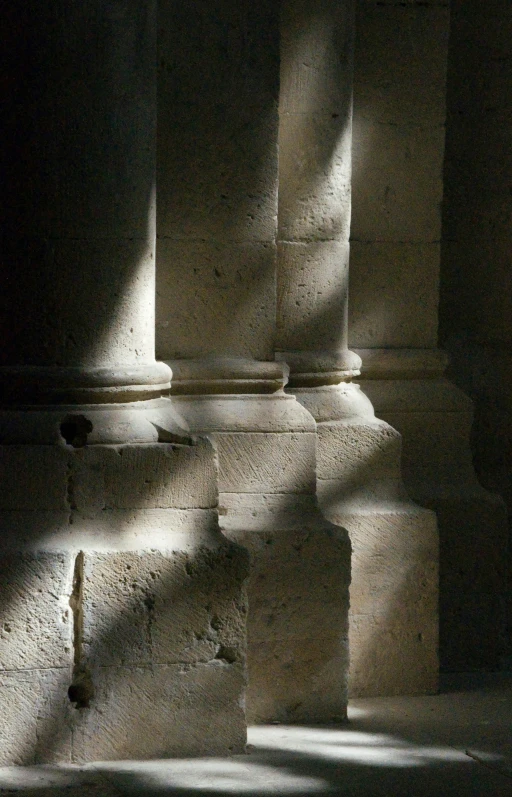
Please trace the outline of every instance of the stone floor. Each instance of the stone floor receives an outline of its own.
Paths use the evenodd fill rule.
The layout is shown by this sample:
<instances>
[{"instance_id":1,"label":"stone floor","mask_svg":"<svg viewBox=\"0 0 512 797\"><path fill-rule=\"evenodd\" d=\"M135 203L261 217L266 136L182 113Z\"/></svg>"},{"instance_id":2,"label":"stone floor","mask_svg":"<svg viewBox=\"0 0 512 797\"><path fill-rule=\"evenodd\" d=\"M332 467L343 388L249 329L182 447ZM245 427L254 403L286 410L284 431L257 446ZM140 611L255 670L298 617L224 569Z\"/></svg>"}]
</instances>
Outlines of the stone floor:
<instances>
[{"instance_id":1,"label":"stone floor","mask_svg":"<svg viewBox=\"0 0 512 797\"><path fill-rule=\"evenodd\" d=\"M100 763L81 768L65 767L0 768L0 793L37 797L118 797L125 795L156 797L217 797L233 795L261 796L338 795L348 797L512 797L512 675L454 677L445 679L442 692L439 696L353 700L350 705L348 724L337 726L260 726L250 729L248 755L234 757L142 762L135 761Z\"/></svg>"}]
</instances>

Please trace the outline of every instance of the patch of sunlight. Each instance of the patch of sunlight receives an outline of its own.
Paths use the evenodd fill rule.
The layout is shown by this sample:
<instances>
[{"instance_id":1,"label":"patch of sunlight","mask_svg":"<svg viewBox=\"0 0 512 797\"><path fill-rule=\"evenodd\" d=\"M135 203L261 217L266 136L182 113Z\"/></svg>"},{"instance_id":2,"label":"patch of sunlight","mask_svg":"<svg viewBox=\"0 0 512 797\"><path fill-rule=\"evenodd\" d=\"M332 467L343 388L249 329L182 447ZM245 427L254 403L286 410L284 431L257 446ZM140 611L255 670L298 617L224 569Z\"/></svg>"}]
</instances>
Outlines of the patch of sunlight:
<instances>
[{"instance_id":1,"label":"patch of sunlight","mask_svg":"<svg viewBox=\"0 0 512 797\"><path fill-rule=\"evenodd\" d=\"M242 760L205 758L201 759L176 759L145 762L120 762L94 765L103 772L108 771L109 776L114 776L120 773L137 775L137 788L158 788L200 789L201 793L210 791L240 794L257 792L262 794L266 792L284 794L312 794L327 790L327 785L323 779L313 777L294 775L282 768L254 763L247 756Z\"/></svg>"},{"instance_id":2,"label":"patch of sunlight","mask_svg":"<svg viewBox=\"0 0 512 797\"><path fill-rule=\"evenodd\" d=\"M311 758L377 767L423 767L431 762L470 762L465 754L450 747L420 745L385 734L374 734L335 728L317 728L293 726L259 726L249 729L249 740L258 752L266 750L280 751L288 753L306 754Z\"/></svg>"}]
</instances>

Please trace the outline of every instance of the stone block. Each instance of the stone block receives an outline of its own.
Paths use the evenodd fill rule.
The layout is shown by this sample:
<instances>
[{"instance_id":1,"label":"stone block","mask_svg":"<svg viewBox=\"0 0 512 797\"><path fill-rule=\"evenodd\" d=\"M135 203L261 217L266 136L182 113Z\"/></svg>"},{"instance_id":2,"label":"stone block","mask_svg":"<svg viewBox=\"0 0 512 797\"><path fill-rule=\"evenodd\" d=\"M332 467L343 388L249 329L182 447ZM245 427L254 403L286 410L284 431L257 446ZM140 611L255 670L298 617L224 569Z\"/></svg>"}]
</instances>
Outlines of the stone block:
<instances>
[{"instance_id":1,"label":"stone block","mask_svg":"<svg viewBox=\"0 0 512 797\"><path fill-rule=\"evenodd\" d=\"M349 323L349 344L357 348L395 347L435 347L437 339L437 321L440 247L439 243L369 242L353 241L351 246Z\"/></svg>"},{"instance_id":2,"label":"stone block","mask_svg":"<svg viewBox=\"0 0 512 797\"><path fill-rule=\"evenodd\" d=\"M353 133L353 161L351 238L355 241L438 242L441 237L441 206L443 187L444 128L420 128L412 126L380 124L359 114L355 114Z\"/></svg>"},{"instance_id":3,"label":"stone block","mask_svg":"<svg viewBox=\"0 0 512 797\"><path fill-rule=\"evenodd\" d=\"M350 647L351 651L351 668L349 680L349 697L368 697L394 695L435 694L438 690L438 666L437 649L438 643L437 622L427 615L420 618L412 618L407 629L400 623L396 626L391 616L373 615L351 617Z\"/></svg>"},{"instance_id":4,"label":"stone block","mask_svg":"<svg viewBox=\"0 0 512 797\"><path fill-rule=\"evenodd\" d=\"M350 589L349 632L350 657L349 687L351 696L428 693L436 690L438 667L437 639L438 635L438 537L435 515L410 503L396 501L393 511L375 503L355 513L344 512L343 507L324 507L327 517L348 530L352 547L352 577Z\"/></svg>"},{"instance_id":5,"label":"stone block","mask_svg":"<svg viewBox=\"0 0 512 797\"><path fill-rule=\"evenodd\" d=\"M338 721L346 719L348 642L347 637L330 635L327 639L317 636L312 639L291 637L269 642L259 641L249 645L248 665L250 674L247 694L248 720L253 723L272 722L299 722L303 723Z\"/></svg>"},{"instance_id":6,"label":"stone block","mask_svg":"<svg viewBox=\"0 0 512 797\"><path fill-rule=\"evenodd\" d=\"M0 625L0 671L17 671L70 667L73 660L73 632L72 613L69 602L72 588L74 558L67 552L33 551L16 551L13 544L13 550L3 549L0 561L0 603L2 610Z\"/></svg>"},{"instance_id":7,"label":"stone block","mask_svg":"<svg viewBox=\"0 0 512 797\"><path fill-rule=\"evenodd\" d=\"M285 241L348 240L350 225L351 137L350 116L346 114L287 114L281 117L279 133L279 165L280 177L279 200L279 239Z\"/></svg>"},{"instance_id":8,"label":"stone block","mask_svg":"<svg viewBox=\"0 0 512 797\"><path fill-rule=\"evenodd\" d=\"M315 493L315 477L314 468L316 437L313 432L295 434L291 433L254 433L240 434L218 433L214 436L219 460L219 492L256 493Z\"/></svg>"},{"instance_id":9,"label":"stone block","mask_svg":"<svg viewBox=\"0 0 512 797\"><path fill-rule=\"evenodd\" d=\"M337 350L343 347L346 331L340 320L347 312L349 244L338 241L316 241L309 243L296 243L282 242L278 244L277 309L277 344L280 350Z\"/></svg>"},{"instance_id":10,"label":"stone block","mask_svg":"<svg viewBox=\"0 0 512 797\"><path fill-rule=\"evenodd\" d=\"M339 479L343 481L342 489L347 492L375 479L396 479L400 477L401 435L389 425L379 421L346 423L335 422L318 424L317 467L317 475L319 479Z\"/></svg>"},{"instance_id":11,"label":"stone block","mask_svg":"<svg viewBox=\"0 0 512 797\"><path fill-rule=\"evenodd\" d=\"M346 115L351 103L351 89L352 23L349 4L339 3L334 0L319 0L313 6L305 0L294 1L281 4L281 60L280 113L329 113Z\"/></svg>"},{"instance_id":12,"label":"stone block","mask_svg":"<svg viewBox=\"0 0 512 797\"><path fill-rule=\"evenodd\" d=\"M90 709L75 712L73 733L73 761L77 763L99 760L144 759L181 756L227 755L244 752L246 735L245 715L241 698L245 683L245 670L242 664L231 664L221 660L193 665L180 664L146 667L106 667L96 672L96 695Z\"/></svg>"},{"instance_id":13,"label":"stone block","mask_svg":"<svg viewBox=\"0 0 512 797\"><path fill-rule=\"evenodd\" d=\"M359 2L357 9L356 26L356 52L354 82L355 112L382 124L414 124L424 126L443 126L446 114L446 99L445 94L449 29L449 9L431 4L427 6L376 3L368 4Z\"/></svg>"},{"instance_id":14,"label":"stone block","mask_svg":"<svg viewBox=\"0 0 512 797\"><path fill-rule=\"evenodd\" d=\"M178 3L161 3L158 8L159 22L158 50L159 62L159 86L158 105L165 119L175 112L178 103L196 104L203 108L216 104L224 108L226 115L237 101L242 108L257 98L267 97L277 98L279 90L279 10L273 0L264 0L256 5L249 0L221 0L215 7L196 4L188 7Z\"/></svg>"},{"instance_id":15,"label":"stone block","mask_svg":"<svg viewBox=\"0 0 512 797\"><path fill-rule=\"evenodd\" d=\"M495 593L471 591L465 592L451 592L445 595L441 594L440 615L440 657L444 671L466 672L470 671L495 670L499 668L500 654L504 652L505 606L505 598Z\"/></svg>"},{"instance_id":16,"label":"stone block","mask_svg":"<svg viewBox=\"0 0 512 797\"><path fill-rule=\"evenodd\" d=\"M0 672L0 711L2 718L0 726L0 766L20 765L27 766L39 763L64 762L71 761L71 714L73 710L67 695L67 690L71 680L71 666L52 669L45 668Z\"/></svg>"},{"instance_id":17,"label":"stone block","mask_svg":"<svg viewBox=\"0 0 512 797\"><path fill-rule=\"evenodd\" d=\"M69 457L63 448L55 446L0 445L0 481L2 488L0 495L0 510L28 510L32 511L65 510L69 508L67 500L68 470Z\"/></svg>"},{"instance_id":18,"label":"stone block","mask_svg":"<svg viewBox=\"0 0 512 797\"><path fill-rule=\"evenodd\" d=\"M145 445L87 447L75 450L71 462L69 496L71 508L82 511L117 509L184 508L208 508L216 505L217 499L215 455L210 442L205 439L199 439L196 445L188 446L162 443Z\"/></svg>"},{"instance_id":19,"label":"stone block","mask_svg":"<svg viewBox=\"0 0 512 797\"><path fill-rule=\"evenodd\" d=\"M246 104L235 94L228 105L202 106L194 97L192 103L164 106L159 120L158 199L158 238L179 241L196 241L211 241L210 250L216 250L215 244L252 241L274 241L276 228L277 186L277 148L278 120L276 102ZM160 243L158 262L166 264L167 258ZM170 258L171 264L177 256L173 253Z\"/></svg>"},{"instance_id":20,"label":"stone block","mask_svg":"<svg viewBox=\"0 0 512 797\"><path fill-rule=\"evenodd\" d=\"M275 272L276 246L272 243L223 244L219 243L175 241L165 239L159 241L159 271L157 281L157 350L167 358L205 357L221 351L225 354L264 360L273 359L273 339L272 328L275 315Z\"/></svg>"},{"instance_id":21,"label":"stone block","mask_svg":"<svg viewBox=\"0 0 512 797\"><path fill-rule=\"evenodd\" d=\"M346 716L346 684L348 661L347 633L348 589L350 574L350 548L345 531L326 522L318 512L314 513L305 505L303 516L294 518L296 527L280 528L277 522L266 531L243 531L235 526L243 520L243 515L234 521L227 518L226 535L247 547L251 556L251 573L248 586L250 612L248 616L248 667L249 679L247 707L249 721L326 721ZM259 496L261 507L265 516L263 496ZM268 496L270 504L275 504L275 496Z\"/></svg>"},{"instance_id":22,"label":"stone block","mask_svg":"<svg viewBox=\"0 0 512 797\"><path fill-rule=\"evenodd\" d=\"M245 626L247 609L243 587L247 569L247 557L244 552L225 542L219 549L200 547L192 552L169 552L161 551L85 554L83 569L82 650L85 667L142 666L203 663L226 660L243 663L245 655Z\"/></svg>"}]
</instances>

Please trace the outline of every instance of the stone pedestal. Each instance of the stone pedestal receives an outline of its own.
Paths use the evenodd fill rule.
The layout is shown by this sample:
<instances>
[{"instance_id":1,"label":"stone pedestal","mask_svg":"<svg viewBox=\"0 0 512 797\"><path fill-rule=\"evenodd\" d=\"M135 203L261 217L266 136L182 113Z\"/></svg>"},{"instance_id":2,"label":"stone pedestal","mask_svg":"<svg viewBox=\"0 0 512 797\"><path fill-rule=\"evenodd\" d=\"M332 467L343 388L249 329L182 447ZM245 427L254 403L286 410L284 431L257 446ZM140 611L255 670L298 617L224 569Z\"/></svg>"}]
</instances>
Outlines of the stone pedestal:
<instances>
[{"instance_id":1,"label":"stone pedestal","mask_svg":"<svg viewBox=\"0 0 512 797\"><path fill-rule=\"evenodd\" d=\"M150 757L243 751L245 740L244 691L247 554L219 534L215 458L209 442L191 439L169 400L171 369L154 358L156 21L154 4L123 0L115 6L92 1L76 5L54 0L43 5L28 1L15 16L2 9L0 22L13 56L5 76L7 90L0 175L4 195L1 238L0 468L1 607L0 650L0 759L3 764Z\"/></svg>"},{"instance_id":2,"label":"stone pedestal","mask_svg":"<svg viewBox=\"0 0 512 797\"><path fill-rule=\"evenodd\" d=\"M219 470L219 508L221 528L230 539L245 546L252 556L249 583L247 712L249 721L332 721L346 717L348 656L347 623L350 546L346 532L325 520L318 508L315 495L316 425L311 415L292 397L283 392L288 369L280 363L262 363L225 357L201 361L174 361L174 403L193 431L208 432L217 450Z\"/></svg>"},{"instance_id":3,"label":"stone pedestal","mask_svg":"<svg viewBox=\"0 0 512 797\"><path fill-rule=\"evenodd\" d=\"M421 505L435 510L438 518L440 539L440 656L442 669L455 671L498 668L504 648L506 576L506 561L502 554L507 545L507 519L505 506L501 498L485 490L478 481L473 467L470 440L473 418L473 405L470 399L444 376L449 357L440 350L358 350L363 359L361 386L381 416L403 435L402 473L410 496Z\"/></svg>"}]
</instances>

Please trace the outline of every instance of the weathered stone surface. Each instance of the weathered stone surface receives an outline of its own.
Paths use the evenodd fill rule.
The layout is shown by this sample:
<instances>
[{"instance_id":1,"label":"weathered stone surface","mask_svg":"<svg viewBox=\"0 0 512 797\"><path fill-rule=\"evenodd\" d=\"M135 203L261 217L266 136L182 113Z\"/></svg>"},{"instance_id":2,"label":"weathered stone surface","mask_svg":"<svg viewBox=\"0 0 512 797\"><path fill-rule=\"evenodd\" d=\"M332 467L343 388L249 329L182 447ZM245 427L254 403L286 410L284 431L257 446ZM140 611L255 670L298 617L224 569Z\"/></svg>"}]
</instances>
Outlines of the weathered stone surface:
<instances>
[{"instance_id":1,"label":"weathered stone surface","mask_svg":"<svg viewBox=\"0 0 512 797\"><path fill-rule=\"evenodd\" d=\"M329 240L347 240L350 224L350 176L351 126L347 108L343 114L286 114L281 116L279 135L280 148L279 239L285 241Z\"/></svg>"},{"instance_id":2,"label":"weathered stone surface","mask_svg":"<svg viewBox=\"0 0 512 797\"><path fill-rule=\"evenodd\" d=\"M231 434L227 433L216 433L215 440L219 461L219 492L290 493L315 492L315 479L314 466L316 441L314 433L284 433L280 434L264 433Z\"/></svg>"},{"instance_id":3,"label":"weathered stone surface","mask_svg":"<svg viewBox=\"0 0 512 797\"><path fill-rule=\"evenodd\" d=\"M235 526L243 520L244 514L226 519L225 533L248 548L251 555L251 573L248 585L250 612L248 618L248 669L249 681L247 699L249 721L288 720L326 721L345 717L348 661L347 620L350 548L345 532L323 520L319 514L305 511L302 527L299 520L295 528L281 529L277 525L266 531L243 531Z\"/></svg>"},{"instance_id":4,"label":"weathered stone surface","mask_svg":"<svg viewBox=\"0 0 512 797\"><path fill-rule=\"evenodd\" d=\"M401 438L399 433L389 425L378 420L374 421L348 423L328 422L318 424L318 433L317 474L319 479L339 479L343 481L342 488L348 491L362 483L367 483L375 479L398 479L400 475Z\"/></svg>"},{"instance_id":5,"label":"weathered stone surface","mask_svg":"<svg viewBox=\"0 0 512 797\"><path fill-rule=\"evenodd\" d=\"M346 333L340 320L346 312L348 289L348 270L349 248L348 243L341 241L316 241L308 243L291 243L282 241L278 245L279 268L277 284L277 342L280 350L301 350L306 347L310 350L337 350L343 345Z\"/></svg>"},{"instance_id":6,"label":"weathered stone surface","mask_svg":"<svg viewBox=\"0 0 512 797\"><path fill-rule=\"evenodd\" d=\"M242 587L246 576L247 558L244 552L225 542L219 549L199 548L192 552L145 551L104 554L86 553L83 565L83 623L82 650L86 666L95 668L99 666L141 666L195 663L226 659L243 663L245 655L245 627L247 608Z\"/></svg>"},{"instance_id":7,"label":"weathered stone surface","mask_svg":"<svg viewBox=\"0 0 512 797\"><path fill-rule=\"evenodd\" d=\"M442 197L442 179L444 130L439 127L425 129L398 125L383 125L358 113L357 107L354 112L354 131L352 198L353 205L351 229L351 239L358 241L432 242L440 240L441 228L440 204Z\"/></svg>"},{"instance_id":8,"label":"weathered stone surface","mask_svg":"<svg viewBox=\"0 0 512 797\"><path fill-rule=\"evenodd\" d=\"M94 447L77 449L70 459L70 472L69 495L70 508L82 511L113 509L176 508L211 507L217 504L216 463L211 443L205 439L199 439L196 445L189 446L160 443L154 445Z\"/></svg>"},{"instance_id":9,"label":"weathered stone surface","mask_svg":"<svg viewBox=\"0 0 512 797\"><path fill-rule=\"evenodd\" d=\"M339 3L332 0L319 0L313 6L305 0L296 0L281 4L281 31L280 114L328 113L345 114L349 99L352 35L351 12L350 3ZM297 42L300 41L300 57L297 57Z\"/></svg>"},{"instance_id":10,"label":"weathered stone surface","mask_svg":"<svg viewBox=\"0 0 512 797\"><path fill-rule=\"evenodd\" d=\"M356 348L395 347L432 347L436 346L440 244L436 242L421 243L373 241L373 233L368 233L368 240L351 242L349 325L350 344Z\"/></svg>"},{"instance_id":11,"label":"weathered stone surface","mask_svg":"<svg viewBox=\"0 0 512 797\"><path fill-rule=\"evenodd\" d=\"M172 400L180 413L186 420L191 430L198 433L234 432L243 433L247 432L270 433L285 432L292 433L306 432L315 433L316 427L314 419L292 396L281 393L275 393L271 395L200 395L178 396Z\"/></svg>"},{"instance_id":12,"label":"weathered stone surface","mask_svg":"<svg viewBox=\"0 0 512 797\"><path fill-rule=\"evenodd\" d=\"M67 690L71 677L71 666L59 668L38 668L0 673L0 711L3 719L0 725L0 764L5 765L29 765L41 762L49 763L53 761L66 762L71 761L71 742L70 721L72 709L67 696Z\"/></svg>"},{"instance_id":13,"label":"weathered stone surface","mask_svg":"<svg viewBox=\"0 0 512 797\"><path fill-rule=\"evenodd\" d=\"M168 666L103 668L97 672L95 700L90 709L76 712L73 733L73 760L78 763L91 760L140 759L190 755L224 755L244 751L246 734L245 717L241 697L245 683L245 672L242 664L230 664L225 661L215 660L207 663L193 665L177 664Z\"/></svg>"},{"instance_id":14,"label":"weathered stone surface","mask_svg":"<svg viewBox=\"0 0 512 797\"><path fill-rule=\"evenodd\" d=\"M276 251L274 242L226 243L162 239L159 243L159 260L162 266L158 273L157 294L157 351L167 358L202 357L219 353L265 360L273 358L273 344L272 323L275 312L275 293L274 278Z\"/></svg>"},{"instance_id":15,"label":"weathered stone surface","mask_svg":"<svg viewBox=\"0 0 512 797\"><path fill-rule=\"evenodd\" d=\"M73 570L73 557L67 552L19 552L14 547L11 551L3 549L0 561L0 603L2 610L0 625L0 672L18 671L48 668L69 667L73 660L72 641L72 615L69 603Z\"/></svg>"}]
</instances>

